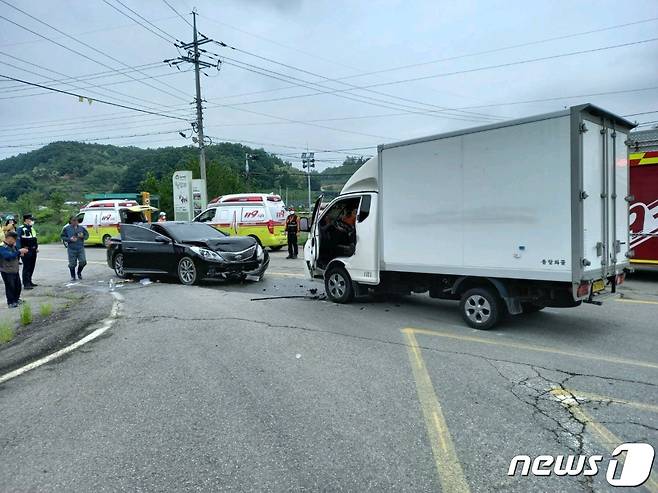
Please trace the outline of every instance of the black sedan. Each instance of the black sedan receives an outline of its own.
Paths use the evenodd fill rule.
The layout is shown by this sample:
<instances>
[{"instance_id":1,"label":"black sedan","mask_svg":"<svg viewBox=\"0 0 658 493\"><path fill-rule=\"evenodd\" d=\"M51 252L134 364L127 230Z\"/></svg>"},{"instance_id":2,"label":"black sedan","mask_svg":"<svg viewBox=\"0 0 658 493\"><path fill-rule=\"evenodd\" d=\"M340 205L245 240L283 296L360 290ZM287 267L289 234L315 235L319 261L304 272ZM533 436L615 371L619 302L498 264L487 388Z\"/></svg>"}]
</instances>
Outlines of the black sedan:
<instances>
[{"instance_id":1,"label":"black sedan","mask_svg":"<svg viewBox=\"0 0 658 493\"><path fill-rule=\"evenodd\" d=\"M121 278L134 274L168 275L177 277L182 284L191 285L205 278L261 279L269 264L269 257L256 240L250 237L230 237L207 224L182 222L162 222L150 224L121 224L120 231L122 237L111 239L107 252L107 264Z\"/></svg>"}]
</instances>

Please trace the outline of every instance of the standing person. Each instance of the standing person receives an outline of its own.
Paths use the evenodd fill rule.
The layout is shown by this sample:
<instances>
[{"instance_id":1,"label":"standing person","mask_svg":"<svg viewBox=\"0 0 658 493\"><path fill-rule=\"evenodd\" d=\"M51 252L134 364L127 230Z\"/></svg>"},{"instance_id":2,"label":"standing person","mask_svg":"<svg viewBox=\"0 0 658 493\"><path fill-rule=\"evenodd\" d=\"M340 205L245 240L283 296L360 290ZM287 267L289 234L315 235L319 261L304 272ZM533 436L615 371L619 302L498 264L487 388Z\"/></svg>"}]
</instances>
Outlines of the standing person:
<instances>
[{"instance_id":1,"label":"standing person","mask_svg":"<svg viewBox=\"0 0 658 493\"><path fill-rule=\"evenodd\" d=\"M5 285L6 298L9 308L16 308L21 301L20 299L21 289L21 281L19 275L19 257L28 253L28 248L22 248L18 249L16 245L18 234L14 231L8 231L5 236L4 240L0 246L0 273Z\"/></svg>"},{"instance_id":2,"label":"standing person","mask_svg":"<svg viewBox=\"0 0 658 493\"><path fill-rule=\"evenodd\" d=\"M6 218L5 223L2 228L1 234L0 241L4 240L6 234L10 231L16 231L16 221L13 216L9 215Z\"/></svg>"},{"instance_id":3,"label":"standing person","mask_svg":"<svg viewBox=\"0 0 658 493\"><path fill-rule=\"evenodd\" d=\"M300 225L299 217L296 214L293 207L289 207L289 214L286 220L285 224L285 228L287 235L288 250L289 254L287 259L292 259L297 258L298 254L298 241L297 236L299 231Z\"/></svg>"},{"instance_id":4,"label":"standing person","mask_svg":"<svg viewBox=\"0 0 658 493\"><path fill-rule=\"evenodd\" d=\"M165 222L167 221L167 217L165 212L160 212L159 215L157 223L158 222Z\"/></svg>"},{"instance_id":5,"label":"standing person","mask_svg":"<svg viewBox=\"0 0 658 493\"><path fill-rule=\"evenodd\" d=\"M61 240L67 245L68 259L68 264L72 281L76 281L76 265L77 267L77 278L82 281L82 271L86 265L86 255L84 245L84 241L90 237L85 227L80 225L77 216L71 216L68 225L64 227L61 233Z\"/></svg>"},{"instance_id":6,"label":"standing person","mask_svg":"<svg viewBox=\"0 0 658 493\"><path fill-rule=\"evenodd\" d=\"M18 239L17 245L21 248L28 248L28 253L23 256L23 266L22 273L23 289L30 290L39 285L32 282L33 273L36 265L38 249L38 244L37 233L34 227L34 220L33 215L28 213L23 215L23 225L17 229Z\"/></svg>"}]
</instances>

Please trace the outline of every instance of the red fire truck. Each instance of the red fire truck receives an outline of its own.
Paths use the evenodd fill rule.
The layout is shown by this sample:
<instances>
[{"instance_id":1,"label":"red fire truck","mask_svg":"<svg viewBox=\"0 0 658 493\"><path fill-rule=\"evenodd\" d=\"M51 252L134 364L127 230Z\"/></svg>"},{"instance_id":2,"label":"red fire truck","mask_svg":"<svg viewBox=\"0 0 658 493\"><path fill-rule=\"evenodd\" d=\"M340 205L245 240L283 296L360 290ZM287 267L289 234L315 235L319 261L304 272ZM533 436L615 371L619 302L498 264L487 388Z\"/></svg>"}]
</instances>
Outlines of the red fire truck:
<instances>
[{"instance_id":1,"label":"red fire truck","mask_svg":"<svg viewBox=\"0 0 658 493\"><path fill-rule=\"evenodd\" d=\"M630 191L632 199L630 203L630 219L631 247L635 253L631 261L636 269L658 269L658 128L648 130L632 132L629 137Z\"/></svg>"}]
</instances>

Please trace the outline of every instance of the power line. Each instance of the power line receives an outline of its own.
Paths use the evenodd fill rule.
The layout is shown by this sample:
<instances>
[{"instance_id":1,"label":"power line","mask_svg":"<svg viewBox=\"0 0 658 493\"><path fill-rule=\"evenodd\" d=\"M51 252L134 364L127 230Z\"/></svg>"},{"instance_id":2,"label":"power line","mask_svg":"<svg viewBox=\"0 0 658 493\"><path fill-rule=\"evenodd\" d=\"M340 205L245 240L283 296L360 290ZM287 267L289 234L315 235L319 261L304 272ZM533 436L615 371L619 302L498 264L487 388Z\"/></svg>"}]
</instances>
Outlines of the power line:
<instances>
[{"instance_id":1,"label":"power line","mask_svg":"<svg viewBox=\"0 0 658 493\"><path fill-rule=\"evenodd\" d=\"M266 57L236 47L230 46L225 43L219 43L217 42L220 46L228 48L247 55L297 71L311 75L322 79L328 82L338 82L351 88L358 89L357 85L342 81L340 81L297 67ZM429 106L437 109L441 111L457 111L453 108L450 108L408 98L398 96L379 91L371 90L365 91L368 92L398 100L412 103L424 106ZM481 117L492 118L502 118L495 115L490 115L479 113L463 111L463 113L470 114Z\"/></svg>"},{"instance_id":2,"label":"power line","mask_svg":"<svg viewBox=\"0 0 658 493\"><path fill-rule=\"evenodd\" d=\"M462 108L482 108L500 106L506 106L526 104L540 102L546 102L587 97L620 94L646 91L657 90L658 86L651 86L653 87L638 88L610 91L591 93L574 95L553 97L533 99L517 101L510 101L465 107Z\"/></svg>"},{"instance_id":3,"label":"power line","mask_svg":"<svg viewBox=\"0 0 658 493\"><path fill-rule=\"evenodd\" d=\"M88 81L100 78L110 77L114 77L115 75L113 71L104 71L99 72L73 77L75 76L67 76L66 78L50 80L50 82L61 83L80 81ZM11 92L22 92L32 90L21 84L16 84L9 86L4 86L1 93L5 94ZM131 68L132 71L136 68L149 70L155 68L161 67L161 63L155 62L156 63L144 64ZM20 60L31 65L40 66L40 65L20 59L14 55L1 51L0 50L0 55ZM120 72L129 71L128 69L125 69Z\"/></svg>"},{"instance_id":4,"label":"power line","mask_svg":"<svg viewBox=\"0 0 658 493\"><path fill-rule=\"evenodd\" d=\"M132 22L130 25L126 24L126 25L102 28L76 33L72 34L75 36L83 36L100 32L110 31L128 28L133 26ZM17 46L27 44L41 43L44 40L38 40L30 39L32 40L17 42L0 44L0 48L8 47L13 46ZM161 17L153 20L158 21L169 20L174 18L174 16L170 16L166 17Z\"/></svg>"},{"instance_id":5,"label":"power line","mask_svg":"<svg viewBox=\"0 0 658 493\"><path fill-rule=\"evenodd\" d=\"M173 129L169 130L156 132L151 132L139 134L125 135L113 136L96 138L82 139L77 139L73 142L90 142L107 140L120 139L139 137L155 135L169 134L176 133L180 131L180 129ZM0 148L20 148L36 146L43 146L52 143L53 142L37 143L22 143L7 145L0 145Z\"/></svg>"},{"instance_id":6,"label":"power line","mask_svg":"<svg viewBox=\"0 0 658 493\"><path fill-rule=\"evenodd\" d=\"M629 117L643 115L647 114L658 113L658 110L651 110L653 111L648 111L636 113L631 114L623 115L625 117Z\"/></svg>"},{"instance_id":7,"label":"power line","mask_svg":"<svg viewBox=\"0 0 658 493\"><path fill-rule=\"evenodd\" d=\"M153 23L125 4L120 0L115 0L120 4L148 24L162 33L167 37L173 39L174 41L178 41L177 39ZM109 3L105 0L102 0L106 3ZM145 27L147 26L142 26Z\"/></svg>"},{"instance_id":8,"label":"power line","mask_svg":"<svg viewBox=\"0 0 658 493\"><path fill-rule=\"evenodd\" d=\"M384 69L361 73L336 80L361 77L412 68L470 57L495 53L498 52L561 40L607 31L614 30L640 24L658 21L658 17L654 17L641 20L585 31L547 38L490 49L484 50L421 62L397 66Z\"/></svg>"},{"instance_id":9,"label":"power line","mask_svg":"<svg viewBox=\"0 0 658 493\"><path fill-rule=\"evenodd\" d=\"M145 123L149 123L148 128L160 127L166 125L171 125L170 120L159 117L155 117L130 124L121 124L119 127L116 123L108 125L85 125L69 128L61 128L61 126L57 128L36 133L36 134L30 130L20 129L15 130L11 133L0 134L0 139L10 139L15 137L24 136L28 131L30 135L40 139L58 139L69 137L75 137L79 135L79 131L84 131L85 133L108 129L111 130L117 129L128 130L133 128L138 129L143 129ZM62 132L68 132L62 136ZM59 135L50 135L54 133Z\"/></svg>"},{"instance_id":10,"label":"power line","mask_svg":"<svg viewBox=\"0 0 658 493\"><path fill-rule=\"evenodd\" d=\"M163 0L164 3L179 17L191 27L195 27L189 21L188 19L187 19L176 10L167 0Z\"/></svg>"},{"instance_id":11,"label":"power line","mask_svg":"<svg viewBox=\"0 0 658 493\"><path fill-rule=\"evenodd\" d=\"M480 121L485 120L485 117L470 117L467 115L455 115L442 113L443 110L431 110L420 108L416 108L411 106L356 94L347 95L339 93L346 91L350 91L353 89L331 89L324 86L320 86L316 83L308 81L267 69L262 68L224 56L222 58L224 64L233 66L254 73L278 80L288 82L292 79L302 81L302 83L296 83L297 86L311 89L317 92L304 95L240 102L224 105L233 108L238 106L300 98L300 97L311 96L322 94L331 94L344 99L389 109L398 110L404 110L410 113L437 117L462 121ZM319 90L314 86L318 86L323 88Z\"/></svg>"},{"instance_id":12,"label":"power line","mask_svg":"<svg viewBox=\"0 0 658 493\"><path fill-rule=\"evenodd\" d=\"M334 89L327 91L318 91L311 93L301 94L273 99L247 102L241 104L250 104L258 102L289 100L313 96L320 94L330 94L346 92L351 92L358 89L369 89L375 87L389 86L418 81L468 73L483 71L555 59L620 48L658 41L658 38L649 38L649 39L583 50L569 52L546 56L519 60L504 63L448 72L441 73L385 82L381 82L365 85L360 85L353 88Z\"/></svg>"},{"instance_id":13,"label":"power line","mask_svg":"<svg viewBox=\"0 0 658 493\"><path fill-rule=\"evenodd\" d=\"M124 62L98 49L93 46L70 35L17 7L9 3L5 0L0 0L1 2L18 11L30 18L46 26L64 36L90 49L95 52L104 56L126 67L130 66ZM109 69L114 69L114 68L82 53L47 37L39 33L17 23L5 17L0 16L3 19L17 26L79 55L87 59L103 66ZM181 97L163 89L141 80L141 83L153 89L157 90L174 97L181 99ZM160 83L179 92L181 92L178 88L162 82ZM134 79L131 75L129 77Z\"/></svg>"},{"instance_id":14,"label":"power line","mask_svg":"<svg viewBox=\"0 0 658 493\"><path fill-rule=\"evenodd\" d=\"M565 39L587 35L656 21L658 17L645 19L612 26L547 38L490 49L436 59L412 64L408 64L389 68L355 74L328 80L338 82L345 80L395 71L431 64L498 52L550 42ZM207 19L218 24L223 25L241 32L289 49L298 50L287 46L275 41L249 32L230 25L204 16ZM258 91L251 94L273 92L287 89L295 86L287 86L287 87ZM323 59L315 55L301 51L303 53L316 58L333 63L338 63L331 60Z\"/></svg>"},{"instance_id":15,"label":"power line","mask_svg":"<svg viewBox=\"0 0 658 493\"><path fill-rule=\"evenodd\" d=\"M0 52L3 55L14 59L28 65L40 68L58 75L66 77L70 80L79 80L83 77L73 77L53 69L10 55ZM132 99L128 101L122 100L119 101L129 104L136 100L144 102L150 105L157 105L159 104L140 97L130 95L113 89L103 89L104 92L109 92L130 98ZM120 83L130 82L128 81L120 81L104 84L93 84L83 87L69 82L63 83L78 90L86 90L98 88L108 85L114 85ZM41 82L56 82L56 80L39 73L5 62L5 65L10 66L19 70L48 79ZM47 92L40 93L5 97L1 97L0 99L14 99L18 97L33 96L43 94L47 94ZM150 109L159 109L152 106L146 106ZM155 79L155 76L148 76L149 79Z\"/></svg>"},{"instance_id":16,"label":"power line","mask_svg":"<svg viewBox=\"0 0 658 493\"><path fill-rule=\"evenodd\" d=\"M93 101L99 103L145 113L183 121L188 121L184 118L175 116L130 106L117 103L89 97L84 95L62 90L27 81L6 75L0 73L0 77L4 78L36 87L38 87L55 92Z\"/></svg>"}]
</instances>

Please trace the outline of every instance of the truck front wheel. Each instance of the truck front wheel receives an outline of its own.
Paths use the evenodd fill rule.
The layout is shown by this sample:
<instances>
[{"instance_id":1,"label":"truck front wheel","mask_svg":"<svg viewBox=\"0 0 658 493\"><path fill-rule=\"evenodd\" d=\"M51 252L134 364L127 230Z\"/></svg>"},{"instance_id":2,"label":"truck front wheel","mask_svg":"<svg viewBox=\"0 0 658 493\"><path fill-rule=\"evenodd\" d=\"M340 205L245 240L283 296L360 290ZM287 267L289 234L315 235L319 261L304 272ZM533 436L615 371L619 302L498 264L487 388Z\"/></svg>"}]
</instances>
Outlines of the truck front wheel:
<instances>
[{"instance_id":1,"label":"truck front wheel","mask_svg":"<svg viewBox=\"0 0 658 493\"><path fill-rule=\"evenodd\" d=\"M330 268L325 277L325 291L330 301L337 303L349 303L354 298L354 289L351 278L345 269L339 265L334 267Z\"/></svg>"},{"instance_id":2,"label":"truck front wheel","mask_svg":"<svg viewBox=\"0 0 658 493\"><path fill-rule=\"evenodd\" d=\"M462 317L469 326L476 329L487 330L492 328L499 322L502 317L503 312L502 301L498 295L493 289L485 287L469 289L462 295L459 306Z\"/></svg>"}]
</instances>

